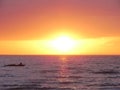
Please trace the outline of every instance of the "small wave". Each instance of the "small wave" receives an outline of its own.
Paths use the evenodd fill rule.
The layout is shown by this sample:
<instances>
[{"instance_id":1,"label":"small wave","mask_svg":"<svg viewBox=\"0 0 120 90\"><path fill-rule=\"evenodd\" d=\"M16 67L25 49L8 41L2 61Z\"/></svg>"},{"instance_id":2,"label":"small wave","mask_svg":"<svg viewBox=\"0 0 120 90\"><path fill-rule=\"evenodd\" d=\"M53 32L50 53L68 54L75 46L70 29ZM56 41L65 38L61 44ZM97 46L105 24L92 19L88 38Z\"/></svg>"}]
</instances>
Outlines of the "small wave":
<instances>
[{"instance_id":1,"label":"small wave","mask_svg":"<svg viewBox=\"0 0 120 90\"><path fill-rule=\"evenodd\" d=\"M39 72L43 73L57 73L59 71L57 70L43 70Z\"/></svg>"},{"instance_id":2,"label":"small wave","mask_svg":"<svg viewBox=\"0 0 120 90\"><path fill-rule=\"evenodd\" d=\"M4 75L0 75L0 77L14 77L14 75L8 74L2 74Z\"/></svg>"},{"instance_id":3,"label":"small wave","mask_svg":"<svg viewBox=\"0 0 120 90\"><path fill-rule=\"evenodd\" d=\"M119 72L114 70L101 70L99 71L93 72L91 73L100 74L119 74Z\"/></svg>"},{"instance_id":4,"label":"small wave","mask_svg":"<svg viewBox=\"0 0 120 90\"><path fill-rule=\"evenodd\" d=\"M101 87L106 86L120 86L120 83L116 84L112 83L105 83L101 84L90 84L85 86L90 86L88 87L93 86L103 86Z\"/></svg>"},{"instance_id":5,"label":"small wave","mask_svg":"<svg viewBox=\"0 0 120 90\"><path fill-rule=\"evenodd\" d=\"M76 82L65 81L63 82L59 82L59 84L66 84L64 85L73 84L79 84L81 83L76 81Z\"/></svg>"},{"instance_id":6,"label":"small wave","mask_svg":"<svg viewBox=\"0 0 120 90\"><path fill-rule=\"evenodd\" d=\"M64 78L69 79L67 78L71 79L69 78L74 79L84 78L80 76L54 76L49 78Z\"/></svg>"},{"instance_id":7,"label":"small wave","mask_svg":"<svg viewBox=\"0 0 120 90\"><path fill-rule=\"evenodd\" d=\"M41 86L39 83L39 85L37 84L25 84L27 85L24 84L22 85L7 85L7 89L5 90L37 90L42 87ZM6 87L6 85L3 86Z\"/></svg>"},{"instance_id":8,"label":"small wave","mask_svg":"<svg viewBox=\"0 0 120 90\"><path fill-rule=\"evenodd\" d=\"M26 86L24 87L19 87L7 89L8 90L73 90L75 89L67 88L63 88L51 87L36 87L32 86L28 87L30 86Z\"/></svg>"}]
</instances>

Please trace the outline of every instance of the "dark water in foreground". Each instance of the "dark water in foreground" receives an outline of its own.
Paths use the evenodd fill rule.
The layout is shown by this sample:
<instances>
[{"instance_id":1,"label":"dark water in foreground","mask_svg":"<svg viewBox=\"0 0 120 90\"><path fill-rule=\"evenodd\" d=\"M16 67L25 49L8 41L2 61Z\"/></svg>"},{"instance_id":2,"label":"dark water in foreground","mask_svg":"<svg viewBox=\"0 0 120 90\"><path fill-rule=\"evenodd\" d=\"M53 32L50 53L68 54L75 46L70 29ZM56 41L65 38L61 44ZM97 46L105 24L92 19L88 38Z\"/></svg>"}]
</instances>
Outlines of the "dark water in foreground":
<instances>
[{"instance_id":1,"label":"dark water in foreground","mask_svg":"<svg viewBox=\"0 0 120 90\"><path fill-rule=\"evenodd\" d=\"M120 56L0 56L0 90L120 90ZM4 65L9 64L19 64L17 63L22 62L27 65L23 67L4 67Z\"/></svg>"}]
</instances>

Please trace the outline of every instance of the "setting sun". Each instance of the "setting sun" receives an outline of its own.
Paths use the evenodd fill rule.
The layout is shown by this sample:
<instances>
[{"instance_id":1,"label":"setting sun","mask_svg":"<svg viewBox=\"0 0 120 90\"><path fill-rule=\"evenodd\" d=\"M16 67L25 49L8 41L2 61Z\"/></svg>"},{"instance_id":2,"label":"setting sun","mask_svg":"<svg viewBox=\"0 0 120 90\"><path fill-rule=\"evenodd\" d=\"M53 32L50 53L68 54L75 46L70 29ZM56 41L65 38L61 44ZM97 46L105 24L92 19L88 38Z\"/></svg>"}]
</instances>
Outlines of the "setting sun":
<instances>
[{"instance_id":1,"label":"setting sun","mask_svg":"<svg viewBox=\"0 0 120 90\"><path fill-rule=\"evenodd\" d=\"M76 43L75 40L74 40L71 38L67 36L61 36L57 38L51 42L52 47L57 50L64 52L67 52L74 48Z\"/></svg>"},{"instance_id":2,"label":"setting sun","mask_svg":"<svg viewBox=\"0 0 120 90\"><path fill-rule=\"evenodd\" d=\"M0 0L0 55L112 55L119 55L120 53L120 10L118 2L120 0Z\"/></svg>"}]
</instances>

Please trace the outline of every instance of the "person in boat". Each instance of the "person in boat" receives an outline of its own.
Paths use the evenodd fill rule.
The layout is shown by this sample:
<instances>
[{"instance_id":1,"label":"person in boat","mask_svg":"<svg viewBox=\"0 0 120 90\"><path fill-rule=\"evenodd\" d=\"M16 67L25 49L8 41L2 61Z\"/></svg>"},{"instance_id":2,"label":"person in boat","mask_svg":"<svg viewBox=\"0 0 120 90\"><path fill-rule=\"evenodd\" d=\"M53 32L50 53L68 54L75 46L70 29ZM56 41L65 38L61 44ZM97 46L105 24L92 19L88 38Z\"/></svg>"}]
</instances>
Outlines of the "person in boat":
<instances>
[{"instance_id":1,"label":"person in boat","mask_svg":"<svg viewBox=\"0 0 120 90\"><path fill-rule=\"evenodd\" d=\"M19 66L23 65L21 61L18 65L21 65Z\"/></svg>"}]
</instances>

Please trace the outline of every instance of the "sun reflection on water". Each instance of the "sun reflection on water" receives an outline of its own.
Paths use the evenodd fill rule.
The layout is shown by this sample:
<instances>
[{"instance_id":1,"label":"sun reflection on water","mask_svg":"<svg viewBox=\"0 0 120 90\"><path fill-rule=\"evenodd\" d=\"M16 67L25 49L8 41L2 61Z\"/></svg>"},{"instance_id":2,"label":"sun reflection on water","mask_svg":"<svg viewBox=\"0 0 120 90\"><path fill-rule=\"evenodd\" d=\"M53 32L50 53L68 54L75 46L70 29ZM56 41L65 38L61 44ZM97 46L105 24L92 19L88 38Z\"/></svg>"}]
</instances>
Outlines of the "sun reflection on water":
<instances>
[{"instance_id":1,"label":"sun reflection on water","mask_svg":"<svg viewBox=\"0 0 120 90\"><path fill-rule=\"evenodd\" d=\"M60 60L61 60L60 67L60 71L59 69L60 73L59 71L59 76L58 80L60 84L65 84L70 81L69 79L70 73L68 69L68 59L65 57L61 57Z\"/></svg>"}]
</instances>

